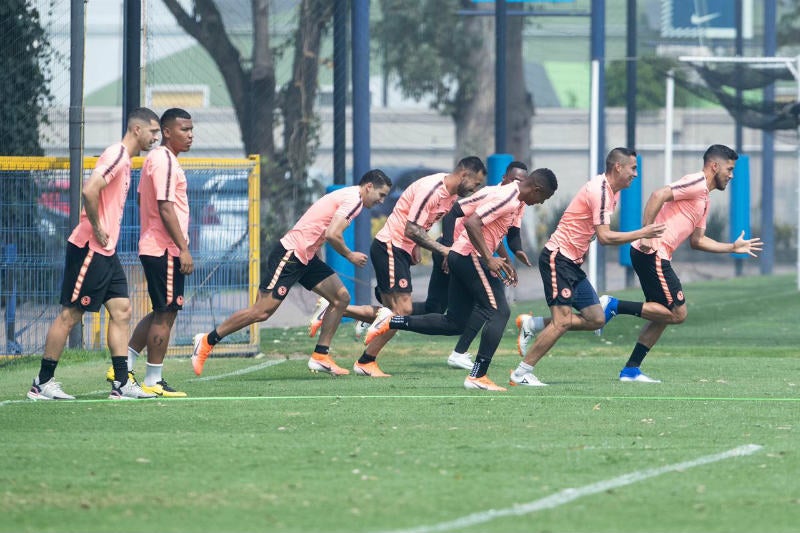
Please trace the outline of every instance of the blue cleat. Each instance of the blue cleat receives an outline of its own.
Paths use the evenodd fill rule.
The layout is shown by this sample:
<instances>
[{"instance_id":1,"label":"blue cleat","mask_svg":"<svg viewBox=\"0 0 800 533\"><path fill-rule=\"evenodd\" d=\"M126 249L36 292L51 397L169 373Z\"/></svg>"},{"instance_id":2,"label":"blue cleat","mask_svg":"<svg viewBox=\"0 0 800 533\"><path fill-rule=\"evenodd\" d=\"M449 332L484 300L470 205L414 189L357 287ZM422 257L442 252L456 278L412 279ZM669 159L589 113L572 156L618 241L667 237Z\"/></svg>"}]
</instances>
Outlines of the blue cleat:
<instances>
[{"instance_id":1,"label":"blue cleat","mask_svg":"<svg viewBox=\"0 0 800 533\"><path fill-rule=\"evenodd\" d=\"M601 306L604 312L605 318L605 325L612 320L617 314L617 310L618 300L610 295L604 295L599 298ZM604 328L600 328L594 331L597 336L602 336Z\"/></svg>"},{"instance_id":2,"label":"blue cleat","mask_svg":"<svg viewBox=\"0 0 800 533\"><path fill-rule=\"evenodd\" d=\"M620 382L633 382L656 383L661 383L661 381L649 377L641 372L641 370L637 367L624 367L620 373L619 378Z\"/></svg>"}]
</instances>

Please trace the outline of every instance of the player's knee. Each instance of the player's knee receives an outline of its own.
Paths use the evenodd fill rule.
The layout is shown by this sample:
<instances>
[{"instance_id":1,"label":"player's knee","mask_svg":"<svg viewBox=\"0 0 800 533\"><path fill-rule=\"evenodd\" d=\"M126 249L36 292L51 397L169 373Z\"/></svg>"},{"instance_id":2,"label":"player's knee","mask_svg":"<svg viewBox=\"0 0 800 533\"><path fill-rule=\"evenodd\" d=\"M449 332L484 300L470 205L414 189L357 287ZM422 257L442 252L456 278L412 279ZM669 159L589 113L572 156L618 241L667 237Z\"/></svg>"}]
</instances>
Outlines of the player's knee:
<instances>
[{"instance_id":1,"label":"player's knee","mask_svg":"<svg viewBox=\"0 0 800 533\"><path fill-rule=\"evenodd\" d=\"M330 305L337 309L342 310L346 309L350 302L350 296L349 292L346 287L342 286L337 292L334 299L330 303Z\"/></svg>"},{"instance_id":2,"label":"player's knee","mask_svg":"<svg viewBox=\"0 0 800 533\"><path fill-rule=\"evenodd\" d=\"M680 324L684 322L688 315L688 312L685 305L675 307L672 311L673 319L672 324Z\"/></svg>"},{"instance_id":3,"label":"player's knee","mask_svg":"<svg viewBox=\"0 0 800 533\"><path fill-rule=\"evenodd\" d=\"M405 316L411 314L413 309L413 304L410 298L406 300L406 299L398 301L392 306L392 310L394 314L399 315Z\"/></svg>"}]
</instances>

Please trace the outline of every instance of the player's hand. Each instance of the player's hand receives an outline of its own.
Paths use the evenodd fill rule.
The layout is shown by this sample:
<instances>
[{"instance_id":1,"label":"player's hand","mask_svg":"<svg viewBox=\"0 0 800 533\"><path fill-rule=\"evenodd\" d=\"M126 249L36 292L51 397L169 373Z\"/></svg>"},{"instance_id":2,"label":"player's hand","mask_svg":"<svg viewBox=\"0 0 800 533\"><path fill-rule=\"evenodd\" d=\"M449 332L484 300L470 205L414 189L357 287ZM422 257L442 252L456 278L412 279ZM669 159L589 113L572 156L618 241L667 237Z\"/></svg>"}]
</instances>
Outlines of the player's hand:
<instances>
[{"instance_id":1,"label":"player's hand","mask_svg":"<svg viewBox=\"0 0 800 533\"><path fill-rule=\"evenodd\" d=\"M445 247L445 253L443 254L443 258L441 266L442 271L446 274L450 273L449 269L449 265L447 259L449 254L450 248L451 247Z\"/></svg>"},{"instance_id":2,"label":"player's hand","mask_svg":"<svg viewBox=\"0 0 800 533\"><path fill-rule=\"evenodd\" d=\"M93 227L93 232L95 237L98 242L103 248L107 247L109 240L108 234L101 227Z\"/></svg>"},{"instance_id":3,"label":"player's hand","mask_svg":"<svg viewBox=\"0 0 800 533\"><path fill-rule=\"evenodd\" d=\"M757 253L763 250L763 242L760 238L756 237L749 239L744 239L745 232L743 230L737 239L733 244L733 253L746 253L753 257L757 257Z\"/></svg>"},{"instance_id":4,"label":"player's hand","mask_svg":"<svg viewBox=\"0 0 800 533\"><path fill-rule=\"evenodd\" d=\"M524 264L529 267L532 267L532 264L529 259L526 253L522 250L519 250L515 252L515 257Z\"/></svg>"},{"instance_id":5,"label":"player's hand","mask_svg":"<svg viewBox=\"0 0 800 533\"><path fill-rule=\"evenodd\" d=\"M348 255L347 259L353 264L358 267L364 267L367 263L368 258L364 253L360 252L351 251Z\"/></svg>"},{"instance_id":6,"label":"player's hand","mask_svg":"<svg viewBox=\"0 0 800 533\"><path fill-rule=\"evenodd\" d=\"M662 235L666 228L665 224L657 224L653 223L655 224L650 224L642 228L644 232L644 238L649 238L658 237Z\"/></svg>"},{"instance_id":7,"label":"player's hand","mask_svg":"<svg viewBox=\"0 0 800 533\"><path fill-rule=\"evenodd\" d=\"M193 259L188 249L180 252L179 258L181 266L180 267L180 272L185 275L190 275L193 271L194 266L193 263Z\"/></svg>"},{"instance_id":8,"label":"player's hand","mask_svg":"<svg viewBox=\"0 0 800 533\"><path fill-rule=\"evenodd\" d=\"M643 238L639 240L639 249L644 253L649 253L652 249L652 242L650 238Z\"/></svg>"},{"instance_id":9,"label":"player's hand","mask_svg":"<svg viewBox=\"0 0 800 533\"><path fill-rule=\"evenodd\" d=\"M501 278L506 285L510 284L512 276L517 276L511 264L501 257L491 256L485 260L487 268L494 276Z\"/></svg>"}]
</instances>

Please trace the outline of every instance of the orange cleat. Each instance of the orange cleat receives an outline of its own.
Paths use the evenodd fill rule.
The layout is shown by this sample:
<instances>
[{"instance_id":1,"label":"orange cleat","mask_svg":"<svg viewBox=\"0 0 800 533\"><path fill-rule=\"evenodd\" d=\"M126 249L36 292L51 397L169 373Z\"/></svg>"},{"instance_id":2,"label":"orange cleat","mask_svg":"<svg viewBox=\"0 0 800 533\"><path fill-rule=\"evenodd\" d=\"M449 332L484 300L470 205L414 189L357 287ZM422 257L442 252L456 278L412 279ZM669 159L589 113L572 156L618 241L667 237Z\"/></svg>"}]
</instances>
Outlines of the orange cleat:
<instances>
[{"instance_id":1,"label":"orange cleat","mask_svg":"<svg viewBox=\"0 0 800 533\"><path fill-rule=\"evenodd\" d=\"M207 334L201 333L194 336L193 343L193 352L191 358L194 373L198 376L202 374L203 368L206 361L213 349L213 346L208 343L207 338Z\"/></svg>"},{"instance_id":2,"label":"orange cleat","mask_svg":"<svg viewBox=\"0 0 800 533\"><path fill-rule=\"evenodd\" d=\"M464 386L467 389L472 389L494 391L504 391L508 390L504 387L499 386L489 379L487 375L480 377L473 377L469 376L465 377Z\"/></svg>"},{"instance_id":3,"label":"orange cleat","mask_svg":"<svg viewBox=\"0 0 800 533\"><path fill-rule=\"evenodd\" d=\"M363 364L356 362L353 368L355 374L363 376L379 378L386 377L391 377L391 375L384 372L380 369L376 361Z\"/></svg>"},{"instance_id":4,"label":"orange cleat","mask_svg":"<svg viewBox=\"0 0 800 533\"><path fill-rule=\"evenodd\" d=\"M335 376L343 375L347 375L351 372L344 368L340 367L335 363L330 355L316 353L313 353L308 362L308 367L311 372L315 373L319 372L328 373Z\"/></svg>"}]
</instances>

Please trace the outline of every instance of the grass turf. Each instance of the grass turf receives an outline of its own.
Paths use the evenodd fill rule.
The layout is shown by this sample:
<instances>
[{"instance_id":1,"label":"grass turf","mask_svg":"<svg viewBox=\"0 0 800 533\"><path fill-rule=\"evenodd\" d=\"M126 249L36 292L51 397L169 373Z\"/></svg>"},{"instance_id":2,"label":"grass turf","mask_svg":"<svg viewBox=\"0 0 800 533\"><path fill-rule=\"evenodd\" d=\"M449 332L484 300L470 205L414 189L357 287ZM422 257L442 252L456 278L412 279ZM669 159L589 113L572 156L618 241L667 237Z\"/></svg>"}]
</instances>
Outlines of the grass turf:
<instances>
[{"instance_id":1,"label":"grass turf","mask_svg":"<svg viewBox=\"0 0 800 533\"><path fill-rule=\"evenodd\" d=\"M642 368L664 384L619 383L615 378L630 351L642 321L632 317L617 317L607 326L603 339L588 333L569 333L537 367L536 374L551 387L490 393L462 389L465 372L447 368L444 362L456 339L400 333L379 360L392 379L311 375L304 366L313 344L302 329L267 329L262 341L266 359L211 358L201 379L194 378L188 360L167 360L165 376L191 396L187 399L112 402L103 378L109 361L103 353L68 352L56 374L66 390L81 399L75 402L29 402L23 395L38 367L38 357L15 360L0 367L0 531L322 531L451 530L437 525L492 509L506 510L627 474L684 462L754 443L764 447L756 453L668 473L529 512L463 522L452 531L653 532L796 531L800 518L798 414L800 410L797 367L800 333L794 325L800 309L793 277L748 278L686 286L689 316L685 324L669 328ZM513 319L489 373L499 384L518 360ZM342 365L349 368L361 350L349 324L341 326L333 349ZM517 306L517 310L545 311L542 301ZM617 296L639 300L638 291L626 291Z\"/></svg>"}]
</instances>

